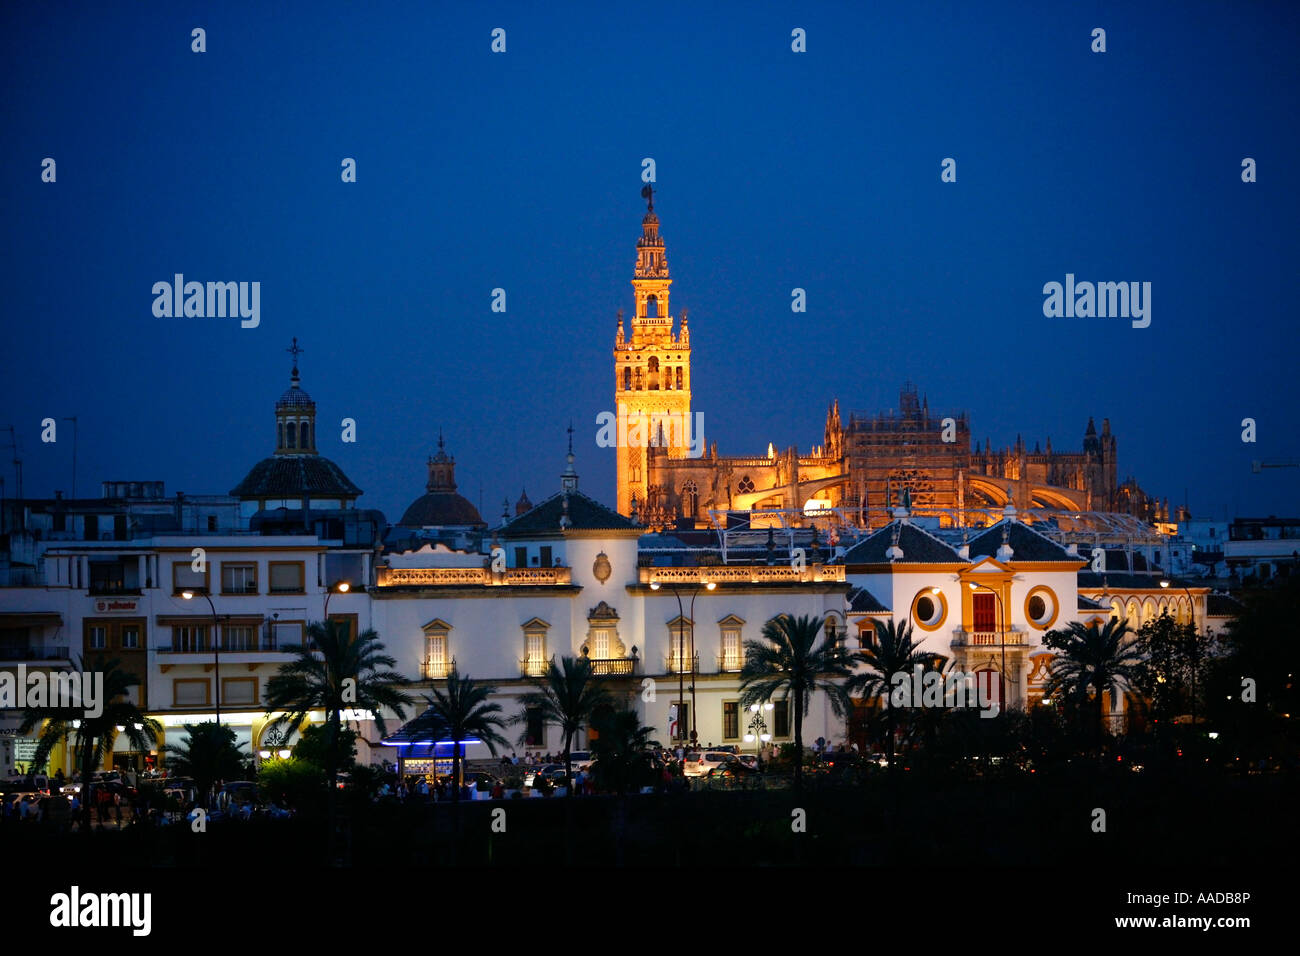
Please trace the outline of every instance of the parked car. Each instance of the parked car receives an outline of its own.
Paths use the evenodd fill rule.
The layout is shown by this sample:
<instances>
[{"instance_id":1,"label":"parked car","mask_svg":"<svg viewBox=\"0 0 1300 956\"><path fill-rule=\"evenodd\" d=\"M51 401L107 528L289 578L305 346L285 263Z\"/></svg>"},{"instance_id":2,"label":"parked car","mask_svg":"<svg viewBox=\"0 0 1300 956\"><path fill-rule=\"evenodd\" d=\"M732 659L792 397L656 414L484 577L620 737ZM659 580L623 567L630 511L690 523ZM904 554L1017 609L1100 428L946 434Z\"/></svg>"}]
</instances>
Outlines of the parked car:
<instances>
[{"instance_id":1,"label":"parked car","mask_svg":"<svg viewBox=\"0 0 1300 956\"><path fill-rule=\"evenodd\" d=\"M821 756L821 760L824 765L829 768L853 766L859 763L859 759L858 754L852 751L838 751L836 752L824 752Z\"/></svg>"},{"instance_id":2,"label":"parked car","mask_svg":"<svg viewBox=\"0 0 1300 956\"><path fill-rule=\"evenodd\" d=\"M683 772L686 777L704 776L717 767L730 762L739 762L738 757L734 754L722 751L711 750L703 752L693 752L687 755Z\"/></svg>"},{"instance_id":3,"label":"parked car","mask_svg":"<svg viewBox=\"0 0 1300 956\"><path fill-rule=\"evenodd\" d=\"M546 764L527 773L524 778L524 787L529 788L533 786L535 782L539 777L544 777L553 780L555 772L557 771L562 782L564 775L564 766L561 764Z\"/></svg>"},{"instance_id":4,"label":"parked car","mask_svg":"<svg viewBox=\"0 0 1300 956\"><path fill-rule=\"evenodd\" d=\"M477 771L467 771L462 774L464 784L479 790L490 790L493 785L500 779L488 772L475 770Z\"/></svg>"},{"instance_id":5,"label":"parked car","mask_svg":"<svg viewBox=\"0 0 1300 956\"><path fill-rule=\"evenodd\" d=\"M589 751L571 751L571 757L572 769L575 774L580 770L588 770L593 761L593 758Z\"/></svg>"},{"instance_id":6,"label":"parked car","mask_svg":"<svg viewBox=\"0 0 1300 956\"><path fill-rule=\"evenodd\" d=\"M745 786L749 782L761 779L759 772L754 768L748 766L738 759L733 759L712 768L705 776L709 786L726 788L730 787Z\"/></svg>"}]
</instances>

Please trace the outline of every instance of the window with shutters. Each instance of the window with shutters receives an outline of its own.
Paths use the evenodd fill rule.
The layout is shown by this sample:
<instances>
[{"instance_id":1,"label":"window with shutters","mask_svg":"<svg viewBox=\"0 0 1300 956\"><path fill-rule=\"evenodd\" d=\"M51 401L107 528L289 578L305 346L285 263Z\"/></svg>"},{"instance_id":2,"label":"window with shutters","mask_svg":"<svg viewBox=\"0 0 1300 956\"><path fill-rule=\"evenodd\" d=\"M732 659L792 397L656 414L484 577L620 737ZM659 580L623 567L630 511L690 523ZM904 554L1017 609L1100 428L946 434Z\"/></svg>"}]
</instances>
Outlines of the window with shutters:
<instances>
[{"instance_id":1,"label":"window with shutters","mask_svg":"<svg viewBox=\"0 0 1300 956\"><path fill-rule=\"evenodd\" d=\"M268 571L270 579L270 593L275 594L304 593L305 567L304 562L269 562Z\"/></svg>"}]
</instances>

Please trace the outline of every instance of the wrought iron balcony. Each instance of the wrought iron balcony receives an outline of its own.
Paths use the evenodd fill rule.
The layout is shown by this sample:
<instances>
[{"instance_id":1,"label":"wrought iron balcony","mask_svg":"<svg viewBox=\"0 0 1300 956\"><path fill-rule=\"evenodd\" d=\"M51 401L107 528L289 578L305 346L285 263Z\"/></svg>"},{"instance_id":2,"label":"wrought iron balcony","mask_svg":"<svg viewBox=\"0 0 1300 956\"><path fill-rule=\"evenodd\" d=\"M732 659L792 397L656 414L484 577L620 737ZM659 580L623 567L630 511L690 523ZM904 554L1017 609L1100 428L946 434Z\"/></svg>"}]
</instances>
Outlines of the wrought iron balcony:
<instances>
[{"instance_id":1,"label":"wrought iron balcony","mask_svg":"<svg viewBox=\"0 0 1300 956\"><path fill-rule=\"evenodd\" d=\"M536 657L527 657L519 660L521 676L535 678L545 676L547 673L552 659L547 659Z\"/></svg>"},{"instance_id":2,"label":"wrought iron balcony","mask_svg":"<svg viewBox=\"0 0 1300 956\"><path fill-rule=\"evenodd\" d=\"M70 660L69 646L32 646L24 644L0 644L0 661L18 661L29 662L63 660Z\"/></svg>"},{"instance_id":3,"label":"wrought iron balcony","mask_svg":"<svg viewBox=\"0 0 1300 956\"><path fill-rule=\"evenodd\" d=\"M421 661L420 669L422 680L441 680L447 678L450 673L456 669L456 662L455 657L449 660L427 658Z\"/></svg>"},{"instance_id":4,"label":"wrought iron balcony","mask_svg":"<svg viewBox=\"0 0 1300 956\"><path fill-rule=\"evenodd\" d=\"M671 674L682 673L699 673L699 657L698 653L692 656L669 653L665 658L666 672Z\"/></svg>"},{"instance_id":5,"label":"wrought iron balcony","mask_svg":"<svg viewBox=\"0 0 1300 956\"><path fill-rule=\"evenodd\" d=\"M717 657L717 668L720 673L734 673L738 672L742 669L744 662L743 657L739 654L719 654Z\"/></svg>"}]
</instances>

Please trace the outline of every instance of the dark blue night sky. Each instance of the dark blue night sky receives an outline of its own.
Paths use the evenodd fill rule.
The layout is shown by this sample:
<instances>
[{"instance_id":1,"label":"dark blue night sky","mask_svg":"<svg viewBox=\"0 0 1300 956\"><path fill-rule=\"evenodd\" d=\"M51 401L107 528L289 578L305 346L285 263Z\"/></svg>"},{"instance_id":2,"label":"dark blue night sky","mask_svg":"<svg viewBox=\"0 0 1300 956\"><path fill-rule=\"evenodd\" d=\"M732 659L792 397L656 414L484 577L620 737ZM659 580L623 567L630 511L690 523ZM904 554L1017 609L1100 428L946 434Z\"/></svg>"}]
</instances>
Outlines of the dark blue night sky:
<instances>
[{"instance_id":1,"label":"dark blue night sky","mask_svg":"<svg viewBox=\"0 0 1300 956\"><path fill-rule=\"evenodd\" d=\"M79 417L78 492L97 494L100 479L165 480L168 493L224 493L273 448L273 403L288 382L290 338L301 340L303 384L319 405L321 446L393 521L423 489L426 459L443 428L461 489L492 522L525 485L534 502L558 488L570 418L584 490L613 503L614 452L595 447L595 415L612 407L615 310L629 309L643 156L657 160L658 211L674 280L671 311L690 310L695 408L724 455L820 443L827 403L868 411L897 406L900 384L911 378L936 410L969 409L975 437L1077 450L1089 415L1112 420L1123 475L1201 515L1296 513L1300 469L1251 474L1250 460L1300 457L1296 423L1297 105L1300 8L1293 4L637 4L16 4L0 11L4 108L0 181L6 323L0 425L18 425L28 496L70 488L71 429L43 446L40 419ZM261 281L261 326L242 330L237 319L154 318L151 285L180 273L191 279ZM1069 273L1083 280L1152 282L1152 322L1044 317L1042 286ZM355 418L359 442L342 444L338 421ZM790 289L807 289L808 313L791 313ZM358 160L358 183L340 182L342 158ZM1242 418L1257 419L1258 444L1241 443ZM507 29L507 53L489 52L493 27ZM957 183L940 183L942 158L957 159ZM1242 158L1257 159L1259 182L1241 182ZM1090 52L1092 28L1107 29L1107 53ZM806 29L808 53L790 52L792 28ZM490 311L492 288L507 289L508 312ZM189 51L194 26L207 30L207 53ZM40 182L44 157L57 159L57 183Z\"/></svg>"}]
</instances>

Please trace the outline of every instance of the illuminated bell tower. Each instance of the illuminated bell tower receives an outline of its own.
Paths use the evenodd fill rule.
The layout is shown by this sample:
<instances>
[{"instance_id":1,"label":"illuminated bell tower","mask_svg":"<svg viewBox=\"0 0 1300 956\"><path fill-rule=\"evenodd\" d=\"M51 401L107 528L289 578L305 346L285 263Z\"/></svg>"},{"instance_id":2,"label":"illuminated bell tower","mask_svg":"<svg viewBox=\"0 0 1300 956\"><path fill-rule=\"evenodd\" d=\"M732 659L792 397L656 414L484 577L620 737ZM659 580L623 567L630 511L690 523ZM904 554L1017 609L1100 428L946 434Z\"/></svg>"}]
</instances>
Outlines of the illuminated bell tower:
<instances>
[{"instance_id":1,"label":"illuminated bell tower","mask_svg":"<svg viewBox=\"0 0 1300 956\"><path fill-rule=\"evenodd\" d=\"M656 441L673 458L688 457L693 423L690 410L690 348L686 312L682 314L680 333L674 335L674 321L669 311L670 278L663 238L659 235L659 220L653 209L653 187L648 185L641 191L649 206L643 221L643 234L637 242L637 258L632 281L636 303L629 334L625 332L622 312L620 308L614 353L615 369L615 408L618 415L617 481L618 511L630 516L633 498L644 508L649 484L647 445Z\"/></svg>"}]
</instances>

